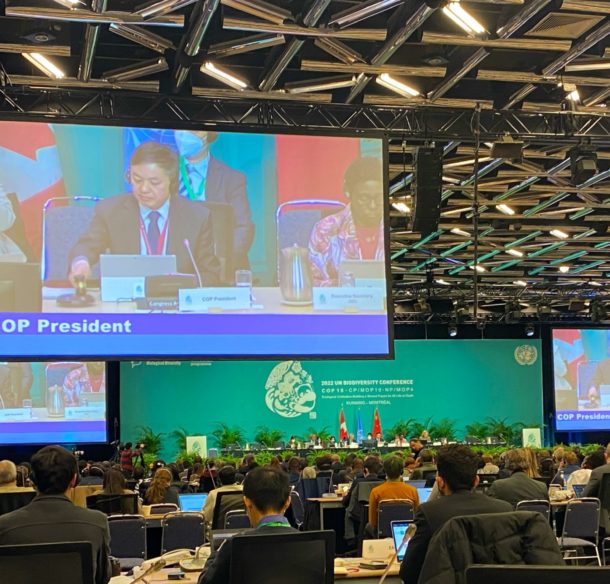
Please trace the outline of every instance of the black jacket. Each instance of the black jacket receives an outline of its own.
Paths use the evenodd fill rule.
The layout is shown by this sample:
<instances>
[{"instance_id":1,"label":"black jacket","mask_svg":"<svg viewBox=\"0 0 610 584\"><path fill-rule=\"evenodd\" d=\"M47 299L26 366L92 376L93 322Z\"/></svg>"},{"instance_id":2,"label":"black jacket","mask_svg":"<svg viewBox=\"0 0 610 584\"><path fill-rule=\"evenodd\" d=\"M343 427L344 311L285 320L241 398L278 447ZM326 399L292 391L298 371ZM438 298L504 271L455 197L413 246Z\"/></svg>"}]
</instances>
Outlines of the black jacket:
<instances>
[{"instance_id":1,"label":"black jacket","mask_svg":"<svg viewBox=\"0 0 610 584\"><path fill-rule=\"evenodd\" d=\"M437 499L421 504L415 514L414 520L417 530L406 551L400 570L400 577L408 584L417 584L420 573L432 536L448 521L457 516L485 513L501 513L511 511L512 507L506 502L493 499L479 493L463 490L448 496L443 496Z\"/></svg>"},{"instance_id":2,"label":"black jacket","mask_svg":"<svg viewBox=\"0 0 610 584\"><path fill-rule=\"evenodd\" d=\"M43 543L76 542L83 541L92 543L95 584L106 584L112 575L109 559L109 531L107 517L101 512L82 508L74 505L68 498L62 495L39 495L26 506L0 517L0 545L9 545ZM53 581L53 576L49 573L49 582Z\"/></svg>"},{"instance_id":3,"label":"black jacket","mask_svg":"<svg viewBox=\"0 0 610 584\"><path fill-rule=\"evenodd\" d=\"M487 495L494 498L501 499L510 503L515 508L518 502L525 500L549 500L548 491L546 484L529 477L523 472L515 472L508 478L495 480L491 485L487 491Z\"/></svg>"},{"instance_id":4,"label":"black jacket","mask_svg":"<svg viewBox=\"0 0 610 584\"><path fill-rule=\"evenodd\" d=\"M545 517L541 513L520 511L521 512L497 513L457 517L450 520L434 536L429 544L428 551L419 579L419 584L465 584L465 569L472 564L522 564L563 565L564 561L551 527Z\"/></svg>"}]
</instances>

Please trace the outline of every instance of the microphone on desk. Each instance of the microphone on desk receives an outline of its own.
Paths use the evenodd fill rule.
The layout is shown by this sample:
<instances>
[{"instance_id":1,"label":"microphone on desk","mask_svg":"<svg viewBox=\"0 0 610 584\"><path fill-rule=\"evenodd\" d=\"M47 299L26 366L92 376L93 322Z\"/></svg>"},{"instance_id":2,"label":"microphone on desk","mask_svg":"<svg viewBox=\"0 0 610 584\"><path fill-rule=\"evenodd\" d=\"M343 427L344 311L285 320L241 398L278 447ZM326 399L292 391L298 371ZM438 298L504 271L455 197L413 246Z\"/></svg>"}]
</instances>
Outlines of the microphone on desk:
<instances>
[{"instance_id":1,"label":"microphone on desk","mask_svg":"<svg viewBox=\"0 0 610 584\"><path fill-rule=\"evenodd\" d=\"M383 584L392 566L396 560L398 556L402 550L408 543L412 539L416 532L417 528L416 523L411 523L406 530L401 542L388 565L385 570L380 579L379 584Z\"/></svg>"},{"instance_id":2,"label":"microphone on desk","mask_svg":"<svg viewBox=\"0 0 610 584\"><path fill-rule=\"evenodd\" d=\"M197 279L199 288L203 287L201 274L198 268L193 255L190 244L189 240L190 239L186 238L183 240L183 244L186 249L188 254Z\"/></svg>"}]
</instances>

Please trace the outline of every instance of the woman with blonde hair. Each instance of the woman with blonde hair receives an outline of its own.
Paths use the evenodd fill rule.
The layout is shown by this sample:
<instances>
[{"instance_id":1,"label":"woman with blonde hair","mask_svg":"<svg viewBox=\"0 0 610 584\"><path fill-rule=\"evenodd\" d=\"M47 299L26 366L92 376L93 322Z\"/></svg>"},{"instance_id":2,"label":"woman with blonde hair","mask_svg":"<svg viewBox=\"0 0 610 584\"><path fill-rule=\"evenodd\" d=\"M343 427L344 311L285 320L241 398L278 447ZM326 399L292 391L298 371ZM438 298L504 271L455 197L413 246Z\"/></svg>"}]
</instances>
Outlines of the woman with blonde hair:
<instances>
[{"instance_id":1,"label":"woman with blonde hair","mask_svg":"<svg viewBox=\"0 0 610 584\"><path fill-rule=\"evenodd\" d=\"M150 485L144 497L144 504L148 505L164 503L172 503L178 505L178 490L172 484L172 474L167 468L159 468L156 472Z\"/></svg>"},{"instance_id":2,"label":"woman with blonde hair","mask_svg":"<svg viewBox=\"0 0 610 584\"><path fill-rule=\"evenodd\" d=\"M526 459L528 463L528 468L526 474L531 478L536 478L540 477L540 475L537 456L533 449L526 447L522 449L525 455Z\"/></svg>"}]
</instances>

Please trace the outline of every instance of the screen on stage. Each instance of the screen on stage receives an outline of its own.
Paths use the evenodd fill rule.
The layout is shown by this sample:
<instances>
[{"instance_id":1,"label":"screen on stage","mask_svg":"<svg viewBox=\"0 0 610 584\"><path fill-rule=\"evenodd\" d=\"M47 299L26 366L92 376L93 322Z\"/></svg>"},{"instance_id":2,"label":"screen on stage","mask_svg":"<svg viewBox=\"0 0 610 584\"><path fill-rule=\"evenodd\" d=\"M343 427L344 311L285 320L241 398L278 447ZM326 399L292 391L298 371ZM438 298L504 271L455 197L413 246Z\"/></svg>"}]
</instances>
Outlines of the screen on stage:
<instances>
[{"instance_id":1,"label":"screen on stage","mask_svg":"<svg viewBox=\"0 0 610 584\"><path fill-rule=\"evenodd\" d=\"M560 431L610 430L610 329L553 329L553 358L554 388L556 412L556 429Z\"/></svg>"},{"instance_id":2,"label":"screen on stage","mask_svg":"<svg viewBox=\"0 0 610 584\"><path fill-rule=\"evenodd\" d=\"M104 362L60 361L47 363L37 362L0 362L0 444L57 444L107 442L106 405L106 366Z\"/></svg>"},{"instance_id":3,"label":"screen on stage","mask_svg":"<svg viewBox=\"0 0 610 584\"><path fill-rule=\"evenodd\" d=\"M385 357L391 354L387 293L387 202L384 166L386 145L381 138L274 134L0 121L0 353L8 358L60 358L76 354L84 358L192 357L235 356L278 357L295 355Z\"/></svg>"}]
</instances>

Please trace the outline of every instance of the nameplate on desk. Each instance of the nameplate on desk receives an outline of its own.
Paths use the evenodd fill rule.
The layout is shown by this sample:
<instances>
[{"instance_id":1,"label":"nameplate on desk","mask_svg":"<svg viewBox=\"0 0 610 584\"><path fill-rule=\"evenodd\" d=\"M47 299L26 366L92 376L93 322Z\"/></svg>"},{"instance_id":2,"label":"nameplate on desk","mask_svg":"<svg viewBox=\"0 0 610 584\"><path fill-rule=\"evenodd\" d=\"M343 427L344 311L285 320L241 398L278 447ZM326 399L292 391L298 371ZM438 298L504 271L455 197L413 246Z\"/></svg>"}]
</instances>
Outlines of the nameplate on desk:
<instances>
[{"instance_id":1,"label":"nameplate on desk","mask_svg":"<svg viewBox=\"0 0 610 584\"><path fill-rule=\"evenodd\" d=\"M65 419L76 419L80 420L87 419L104 419L105 415L105 408L103 404L92 406L69 406L65 407Z\"/></svg>"},{"instance_id":2,"label":"nameplate on desk","mask_svg":"<svg viewBox=\"0 0 610 584\"><path fill-rule=\"evenodd\" d=\"M202 311L225 310L240 310L249 309L251 305L251 300L250 296L251 292L249 287L226 287L222 288L203 288L183 289L179 290L179 311Z\"/></svg>"},{"instance_id":3,"label":"nameplate on desk","mask_svg":"<svg viewBox=\"0 0 610 584\"><path fill-rule=\"evenodd\" d=\"M7 422L16 421L23 421L30 420L32 412L30 408L10 408L6 409L0 409L0 422L3 421Z\"/></svg>"},{"instance_id":4,"label":"nameplate on desk","mask_svg":"<svg viewBox=\"0 0 610 584\"><path fill-rule=\"evenodd\" d=\"M384 310L384 289L371 287L313 287L313 304L314 310Z\"/></svg>"}]
</instances>

